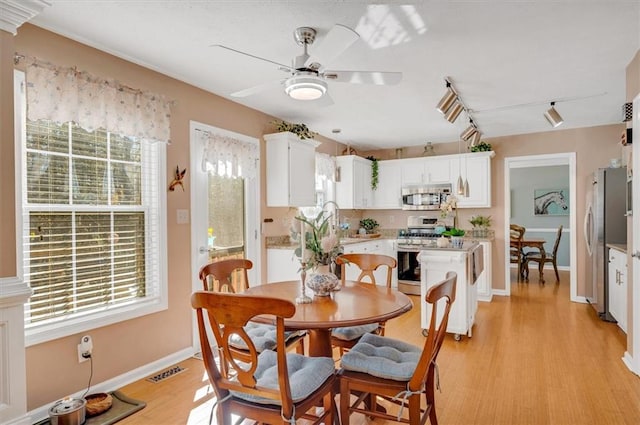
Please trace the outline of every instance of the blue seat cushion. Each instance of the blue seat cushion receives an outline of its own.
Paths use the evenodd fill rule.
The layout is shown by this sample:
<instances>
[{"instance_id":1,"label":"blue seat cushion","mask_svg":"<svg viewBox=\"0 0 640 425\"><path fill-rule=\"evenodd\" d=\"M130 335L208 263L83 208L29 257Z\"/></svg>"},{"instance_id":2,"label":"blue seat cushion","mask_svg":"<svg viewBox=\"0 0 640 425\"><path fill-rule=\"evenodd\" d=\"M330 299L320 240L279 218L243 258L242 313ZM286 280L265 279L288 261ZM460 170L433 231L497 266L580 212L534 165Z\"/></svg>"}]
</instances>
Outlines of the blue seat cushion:
<instances>
[{"instance_id":1,"label":"blue seat cushion","mask_svg":"<svg viewBox=\"0 0 640 425\"><path fill-rule=\"evenodd\" d=\"M365 334L373 332L379 327L379 323L370 324L354 326L335 328L332 331L331 336L338 339L346 341L350 341L359 338Z\"/></svg>"},{"instance_id":2,"label":"blue seat cushion","mask_svg":"<svg viewBox=\"0 0 640 425\"><path fill-rule=\"evenodd\" d=\"M373 334L365 334L353 348L341 357L341 367L346 370L366 373L381 378L401 381L410 380L416 368L423 349L402 341Z\"/></svg>"},{"instance_id":3,"label":"blue seat cushion","mask_svg":"<svg viewBox=\"0 0 640 425\"><path fill-rule=\"evenodd\" d=\"M297 402L305 399L316 390L331 376L336 372L333 359L326 357L309 357L293 353L286 354L292 400ZM279 388L278 379L277 354L271 350L266 350L258 355L258 365L254 375L257 381L257 386L275 389ZM231 390L232 396L256 403L281 405L280 401L238 391Z\"/></svg>"},{"instance_id":4,"label":"blue seat cushion","mask_svg":"<svg viewBox=\"0 0 640 425\"><path fill-rule=\"evenodd\" d=\"M243 328L253 343L258 353L260 353L265 350L271 350L275 349L277 343L276 338L276 328L272 325L250 322ZM248 349L246 342L237 334L232 334L228 344L235 348L244 350ZM285 331L285 341L299 335L304 334L304 331Z\"/></svg>"}]
</instances>

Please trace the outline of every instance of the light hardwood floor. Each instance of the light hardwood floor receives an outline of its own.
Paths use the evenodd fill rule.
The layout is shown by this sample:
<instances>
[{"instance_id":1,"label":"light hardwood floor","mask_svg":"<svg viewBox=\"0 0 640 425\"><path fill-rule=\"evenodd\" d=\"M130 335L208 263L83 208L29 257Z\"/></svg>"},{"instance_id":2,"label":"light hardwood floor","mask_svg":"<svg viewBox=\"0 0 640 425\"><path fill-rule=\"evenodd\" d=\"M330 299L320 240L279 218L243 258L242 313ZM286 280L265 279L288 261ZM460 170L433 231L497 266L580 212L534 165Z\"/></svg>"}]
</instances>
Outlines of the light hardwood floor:
<instances>
[{"instance_id":1,"label":"light hardwood floor","mask_svg":"<svg viewBox=\"0 0 640 425\"><path fill-rule=\"evenodd\" d=\"M438 359L442 392L436 392L436 405L439 423L443 425L478 424L530 425L553 424L640 424L640 378L629 371L621 360L626 347L626 335L614 324L600 321L591 306L569 302L568 273L561 273L561 283L557 286L549 274L546 285L537 284L537 272L532 272L529 283L512 283L512 297L494 297L492 303L480 303L472 338L457 342L448 334ZM152 424L179 424L202 425L207 424L213 401L201 360L189 359L179 364L188 370L156 384L142 380L121 389L128 396L147 401L147 408L120 422L123 425ZM419 320L418 297L414 297L414 310L387 323L386 336L401 338L417 345L423 342ZM368 423L365 419L354 417L351 423L357 425Z\"/></svg>"}]
</instances>

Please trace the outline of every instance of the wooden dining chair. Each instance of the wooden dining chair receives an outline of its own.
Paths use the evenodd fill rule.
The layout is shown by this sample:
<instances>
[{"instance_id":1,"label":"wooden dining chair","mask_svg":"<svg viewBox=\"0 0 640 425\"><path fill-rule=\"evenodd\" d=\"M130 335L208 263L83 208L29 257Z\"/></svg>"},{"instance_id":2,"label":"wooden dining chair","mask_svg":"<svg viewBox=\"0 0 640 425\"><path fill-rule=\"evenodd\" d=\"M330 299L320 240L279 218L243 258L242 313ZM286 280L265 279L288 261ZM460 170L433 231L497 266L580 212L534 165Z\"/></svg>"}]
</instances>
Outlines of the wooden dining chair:
<instances>
[{"instance_id":1,"label":"wooden dining chair","mask_svg":"<svg viewBox=\"0 0 640 425\"><path fill-rule=\"evenodd\" d=\"M425 424L429 418L431 425L437 425L434 394L438 381L436 360L445 335L451 306L455 300L457 273L448 271L445 279L430 288L425 297L426 302L432 304L432 308L427 337L422 348L414 346L403 341L372 334L365 334L354 347L343 355L338 376L340 387L340 415L342 425L349 425L351 414L355 412L361 413L368 417L377 418L414 425ZM376 399L379 397L401 406L398 414L392 414L378 408ZM441 320L438 320L438 306L444 308ZM421 400L424 396L425 408L421 408ZM355 400L351 402L351 395L357 396ZM445 299L445 303L438 303L440 299Z\"/></svg>"},{"instance_id":2,"label":"wooden dining chair","mask_svg":"<svg viewBox=\"0 0 640 425\"><path fill-rule=\"evenodd\" d=\"M236 289L233 284L234 276L240 275L242 279L241 283L246 290L249 287L247 270L252 269L253 263L247 259L225 259L208 263L200 269L199 277L203 284L203 290L219 292L228 292L235 293Z\"/></svg>"},{"instance_id":3,"label":"wooden dining chair","mask_svg":"<svg viewBox=\"0 0 640 425\"><path fill-rule=\"evenodd\" d=\"M199 272L199 277L203 285L204 291L235 293L232 283L233 276L236 272L243 277L241 283L245 290L249 288L249 283L247 270L253 267L251 260L245 259L227 259L209 263L203 266ZM259 353L265 349L272 349L276 346L275 329L273 325L250 322L247 326L245 330L253 340ZM304 338L306 335L306 331L285 332L287 350L295 348L297 353L304 354ZM241 339L237 338L233 340L237 349L241 350L247 348Z\"/></svg>"},{"instance_id":4,"label":"wooden dining chair","mask_svg":"<svg viewBox=\"0 0 640 425\"><path fill-rule=\"evenodd\" d=\"M545 263L551 263L553 266L556 278L556 283L558 284L560 280L557 265L557 253L562 234L563 225L560 225L557 231L556 238L554 244L552 254L546 253L543 262L541 253L537 251L532 251L525 254L523 262L523 272L525 281L528 281L529 268L528 263L533 262L537 263L539 270L542 270ZM543 279L540 283L544 283Z\"/></svg>"},{"instance_id":5,"label":"wooden dining chair","mask_svg":"<svg viewBox=\"0 0 640 425\"><path fill-rule=\"evenodd\" d=\"M301 418L310 419L312 424L332 424L336 411L334 397L336 375L333 359L325 357L308 357L294 353L287 353L285 349L284 320L294 315L297 306L288 300L239 294L198 291L191 295L191 305L195 309L205 368L216 397L216 419L218 424L233 424L237 418L231 419L233 415L263 423L276 424L291 424ZM258 353L253 341L245 331L246 324L258 315L268 315L274 317L277 337L276 351L268 350ZM238 357L238 352L229 342L236 336L243 339L248 348L248 358L244 353ZM211 328L217 348L222 354L218 357L226 366L217 365L207 328ZM316 406L323 406L322 413L317 413Z\"/></svg>"},{"instance_id":6,"label":"wooden dining chair","mask_svg":"<svg viewBox=\"0 0 640 425\"><path fill-rule=\"evenodd\" d=\"M514 264L514 263L518 265L518 280L523 280L523 265L524 253L520 244L526 231L525 227L514 224L510 224L510 264Z\"/></svg>"},{"instance_id":7,"label":"wooden dining chair","mask_svg":"<svg viewBox=\"0 0 640 425\"><path fill-rule=\"evenodd\" d=\"M368 283L376 284L374 273L379 267L387 267L386 284L387 288L391 288L392 274L397 264L396 259L390 256L379 254L355 253L353 254L342 254L336 258L336 264L341 267L341 277L342 285L345 284L346 269L352 264L358 267L361 271L356 281L365 283L368 277ZM332 330L331 338L332 346L339 348L341 356L345 350L353 347L361 336L367 333L375 333L380 335L384 335L385 322L381 322L370 324L336 328Z\"/></svg>"}]
</instances>

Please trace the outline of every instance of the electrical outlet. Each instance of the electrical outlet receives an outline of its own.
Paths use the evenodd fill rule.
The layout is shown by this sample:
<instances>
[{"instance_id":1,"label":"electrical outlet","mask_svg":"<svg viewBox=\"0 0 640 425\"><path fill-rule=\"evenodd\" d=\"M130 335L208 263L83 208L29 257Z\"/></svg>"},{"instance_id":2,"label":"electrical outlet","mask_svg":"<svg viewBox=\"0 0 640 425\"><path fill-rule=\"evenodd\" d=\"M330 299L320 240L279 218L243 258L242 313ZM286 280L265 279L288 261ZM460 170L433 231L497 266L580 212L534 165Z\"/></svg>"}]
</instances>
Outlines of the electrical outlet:
<instances>
[{"instance_id":1,"label":"electrical outlet","mask_svg":"<svg viewBox=\"0 0 640 425\"><path fill-rule=\"evenodd\" d=\"M89 360L92 354L93 345L92 344L92 338L88 335L86 335L81 338L81 342L77 345L78 359L79 363L85 362L85 361Z\"/></svg>"}]
</instances>

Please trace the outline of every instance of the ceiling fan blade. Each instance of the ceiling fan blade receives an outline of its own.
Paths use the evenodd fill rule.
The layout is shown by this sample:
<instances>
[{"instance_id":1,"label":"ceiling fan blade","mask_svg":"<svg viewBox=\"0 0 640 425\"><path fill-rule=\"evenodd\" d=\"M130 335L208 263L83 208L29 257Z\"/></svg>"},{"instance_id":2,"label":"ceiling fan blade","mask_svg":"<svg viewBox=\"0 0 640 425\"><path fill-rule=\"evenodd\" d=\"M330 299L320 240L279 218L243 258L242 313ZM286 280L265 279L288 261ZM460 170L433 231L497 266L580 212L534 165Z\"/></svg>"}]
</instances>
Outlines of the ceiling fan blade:
<instances>
[{"instance_id":1,"label":"ceiling fan blade","mask_svg":"<svg viewBox=\"0 0 640 425\"><path fill-rule=\"evenodd\" d=\"M280 70L288 72L292 72L294 70L290 66L286 65L267 59L248 53L244 52L222 45L218 44L214 44L209 47L219 48L249 57L277 65Z\"/></svg>"},{"instance_id":2,"label":"ceiling fan blade","mask_svg":"<svg viewBox=\"0 0 640 425\"><path fill-rule=\"evenodd\" d=\"M230 94L231 97L241 98L250 96L276 87L282 84L283 80L275 80L244 89Z\"/></svg>"},{"instance_id":3,"label":"ceiling fan blade","mask_svg":"<svg viewBox=\"0 0 640 425\"><path fill-rule=\"evenodd\" d=\"M305 62L305 66L309 66L313 63L323 64L325 66L342 53L356 41L359 39L359 34L350 28L336 23L332 28L317 46L312 49L311 55Z\"/></svg>"},{"instance_id":4,"label":"ceiling fan blade","mask_svg":"<svg viewBox=\"0 0 640 425\"><path fill-rule=\"evenodd\" d=\"M363 84L386 85L394 85L400 83L402 79L402 73L400 72L361 71L326 71L320 75L328 80L348 83Z\"/></svg>"}]
</instances>

